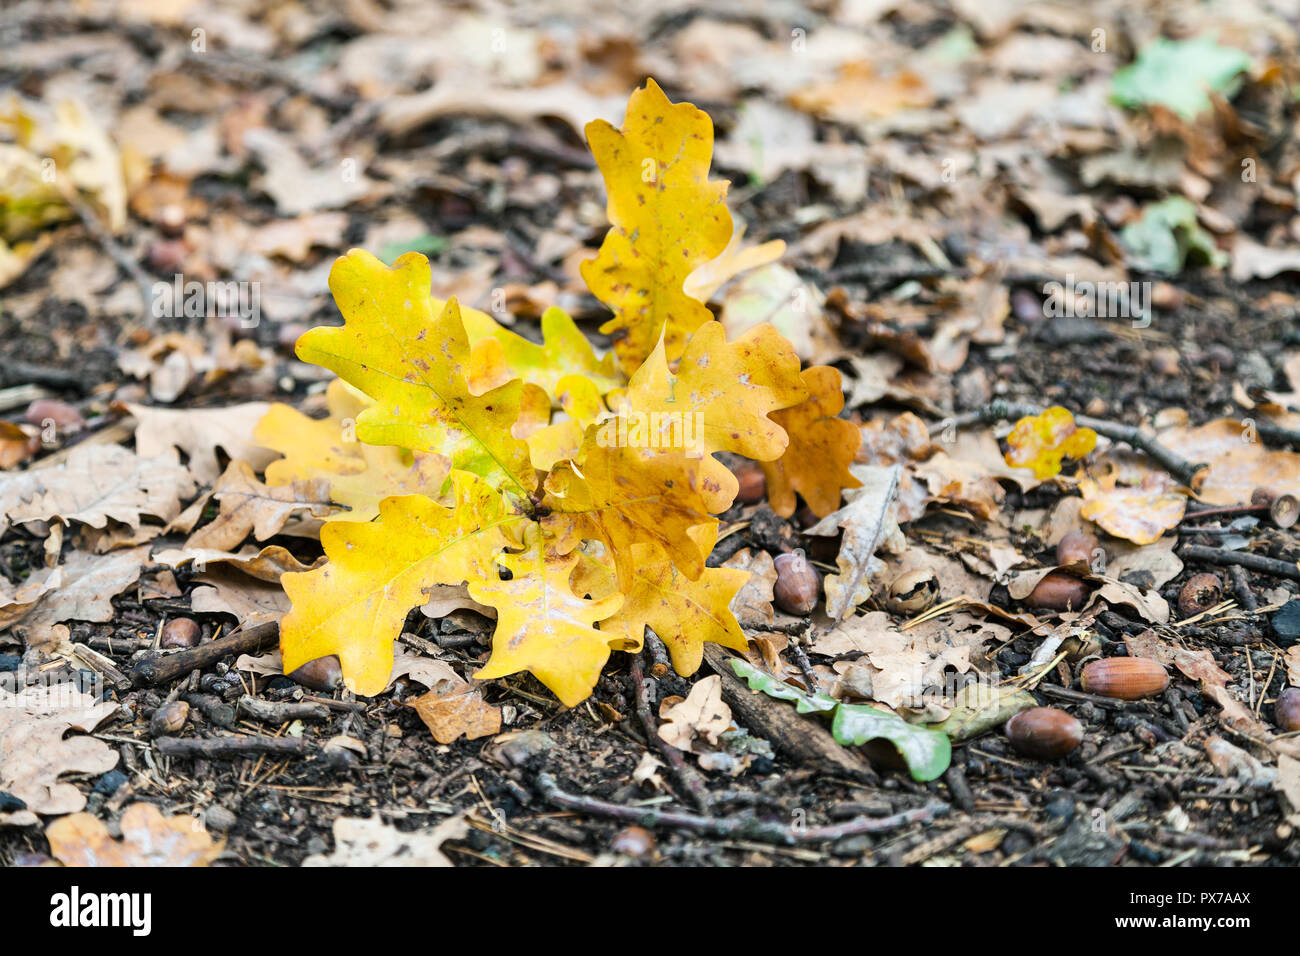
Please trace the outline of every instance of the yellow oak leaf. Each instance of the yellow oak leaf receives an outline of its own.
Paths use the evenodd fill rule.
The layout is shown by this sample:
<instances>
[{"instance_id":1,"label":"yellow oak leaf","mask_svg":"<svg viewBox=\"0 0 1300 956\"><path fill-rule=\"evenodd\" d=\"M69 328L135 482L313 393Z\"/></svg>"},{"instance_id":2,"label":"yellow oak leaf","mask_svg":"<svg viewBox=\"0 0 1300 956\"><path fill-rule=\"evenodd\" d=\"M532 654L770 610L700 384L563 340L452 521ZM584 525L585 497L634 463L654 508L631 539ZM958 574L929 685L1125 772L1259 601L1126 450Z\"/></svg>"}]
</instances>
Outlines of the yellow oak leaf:
<instances>
[{"instance_id":1,"label":"yellow oak leaf","mask_svg":"<svg viewBox=\"0 0 1300 956\"><path fill-rule=\"evenodd\" d=\"M601 119L586 126L587 139L605 181L608 197L607 212L611 225L597 257L581 264L581 273L592 293L616 314L600 330L614 336L614 349L623 368L630 375L651 352L662 333L669 362L677 360L688 336L712 317L706 305L684 292L685 281L697 267L721 255L732 235L732 219L725 203L727 182L707 180L713 147L713 125L708 115L689 103L672 104L652 78L631 95L621 131Z\"/></svg>"},{"instance_id":2,"label":"yellow oak leaf","mask_svg":"<svg viewBox=\"0 0 1300 956\"><path fill-rule=\"evenodd\" d=\"M659 451L622 445L610 446L601 442L596 425L588 429L578 462L560 462L547 479L543 507L550 510L541 523L561 541L572 542L587 538L603 542L609 550L618 569L620 584L630 580L635 565L630 545L639 542L656 542L691 580L700 578L708 552L690 532L699 526L716 526L717 520L709 514L708 497L717 493L716 487L706 491L702 461L679 451Z\"/></svg>"},{"instance_id":3,"label":"yellow oak leaf","mask_svg":"<svg viewBox=\"0 0 1300 956\"><path fill-rule=\"evenodd\" d=\"M1078 428L1071 413L1063 407L1053 406L1034 416L1026 416L1017 421L1007 440L1009 448L1004 457L1007 464L1016 467L1029 467L1038 479L1045 479L1060 473L1062 458L1080 459L1096 447L1097 435L1091 428Z\"/></svg>"},{"instance_id":4,"label":"yellow oak leaf","mask_svg":"<svg viewBox=\"0 0 1300 956\"><path fill-rule=\"evenodd\" d=\"M772 264L783 255L787 244L782 240L773 240L754 246L744 246L743 241L745 225L737 221L734 232L726 248L717 258L698 267L685 281L684 290L688 295L703 302L708 302L721 287L740 273Z\"/></svg>"},{"instance_id":5,"label":"yellow oak leaf","mask_svg":"<svg viewBox=\"0 0 1300 956\"><path fill-rule=\"evenodd\" d=\"M671 371L663 341L630 379L620 415L629 419L627 441L657 448L680 448L696 456L705 455L704 472L721 491L710 500L710 511L719 512L729 507L738 489L736 478L710 455L717 451L729 451L762 461L777 459L785 452L789 441L785 431L768 413L803 402L808 393L799 372L799 360L788 342L771 325L759 324L728 344L720 322L702 324L688 342L675 371ZM612 437L619 425L615 422L601 426ZM646 436L640 440L633 429L640 424Z\"/></svg>"},{"instance_id":6,"label":"yellow oak leaf","mask_svg":"<svg viewBox=\"0 0 1300 956\"><path fill-rule=\"evenodd\" d=\"M860 487L860 482L848 471L862 440L861 429L838 416L845 404L839 371L829 366L814 366L802 372L802 380L809 396L802 404L771 413L771 419L789 434L790 443L783 456L774 461L761 463L772 508L779 516L788 517L795 512L797 491L817 517L825 517L840 507L841 489Z\"/></svg>"},{"instance_id":7,"label":"yellow oak leaf","mask_svg":"<svg viewBox=\"0 0 1300 956\"><path fill-rule=\"evenodd\" d=\"M333 521L368 521L377 516L379 502L385 497L410 494L439 498L451 465L446 457L431 453L413 453L399 447L366 445L355 438L355 419L371 403L339 378L331 382L326 392L329 417L315 420L285 404L273 404L253 431L257 442L286 456L266 466L266 483L270 488L323 479L329 482L330 499L349 510L330 516Z\"/></svg>"},{"instance_id":8,"label":"yellow oak leaf","mask_svg":"<svg viewBox=\"0 0 1300 956\"><path fill-rule=\"evenodd\" d=\"M603 633L622 633L630 644L640 645L647 625L665 642L677 672L685 677L693 674L701 665L704 642L713 642L743 652L747 650L747 640L728 604L750 577L747 571L723 568L706 568L697 580L692 581L679 571L668 556L655 545L637 544L632 547L634 569L623 605L617 613L600 624Z\"/></svg>"},{"instance_id":9,"label":"yellow oak leaf","mask_svg":"<svg viewBox=\"0 0 1300 956\"><path fill-rule=\"evenodd\" d=\"M327 523L320 536L329 563L311 572L284 574L280 580L293 605L281 625L281 648L286 673L315 658L338 655L345 683L357 694L370 696L385 690L393 664L393 643L409 610L426 601L425 589L435 584L454 585L481 578L495 578L494 558L515 540L516 527L526 520L507 509L503 496L482 479L466 472L452 471L452 501L448 508L419 495L387 498L380 503L378 520L370 523Z\"/></svg>"},{"instance_id":10,"label":"yellow oak leaf","mask_svg":"<svg viewBox=\"0 0 1300 956\"><path fill-rule=\"evenodd\" d=\"M495 678L526 670L548 687L565 706L575 706L590 694L611 651L610 636L592 625L616 612L624 600L621 594L611 594L599 600L587 600L573 592L571 580L579 554L558 555L539 538L523 553L502 555L499 563L513 574L511 580L500 580L496 574L469 583L469 593L475 601L497 608L498 616L489 662L474 675L478 679Z\"/></svg>"},{"instance_id":11,"label":"yellow oak leaf","mask_svg":"<svg viewBox=\"0 0 1300 956\"><path fill-rule=\"evenodd\" d=\"M427 258L415 252L400 256L391 269L369 253L354 249L336 261L330 273L330 286L346 325L311 329L298 340L297 353L301 359L330 369L376 402L357 416L356 435L362 442L441 454L449 458L453 468L466 470L525 495L537 484L524 441L514 436L511 429L519 417L524 383L517 380L474 396L468 385L470 350L457 302L453 298L435 315L429 293L431 274Z\"/></svg>"},{"instance_id":12,"label":"yellow oak leaf","mask_svg":"<svg viewBox=\"0 0 1300 956\"><path fill-rule=\"evenodd\" d=\"M591 345L569 315L554 305L545 311L540 319L543 343L539 345L504 327L485 312L463 308L461 314L471 345L471 365L470 384L475 395L518 377L541 388L557 403L560 381L574 375L587 377L601 393L623 384L624 378L615 367L612 353L598 359Z\"/></svg>"},{"instance_id":13,"label":"yellow oak leaf","mask_svg":"<svg viewBox=\"0 0 1300 956\"><path fill-rule=\"evenodd\" d=\"M571 458L580 451L587 427L608 414L595 383L580 374L562 378L557 385L557 396L566 415L565 419L536 430L526 436L534 468L549 471L560 460Z\"/></svg>"}]
</instances>

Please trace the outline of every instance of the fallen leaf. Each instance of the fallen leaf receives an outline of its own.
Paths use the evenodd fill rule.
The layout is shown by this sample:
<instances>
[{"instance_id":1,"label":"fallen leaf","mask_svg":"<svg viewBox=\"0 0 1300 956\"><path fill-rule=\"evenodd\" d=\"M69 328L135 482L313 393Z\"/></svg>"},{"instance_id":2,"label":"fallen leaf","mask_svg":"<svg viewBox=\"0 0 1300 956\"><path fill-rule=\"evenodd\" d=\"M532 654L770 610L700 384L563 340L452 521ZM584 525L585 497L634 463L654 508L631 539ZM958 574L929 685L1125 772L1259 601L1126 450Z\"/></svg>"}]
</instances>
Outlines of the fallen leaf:
<instances>
[{"instance_id":1,"label":"fallen leaf","mask_svg":"<svg viewBox=\"0 0 1300 956\"><path fill-rule=\"evenodd\" d=\"M206 867L224 850L224 840L214 841L197 817L185 814L166 817L150 803L137 802L128 807L120 818L121 840L114 839L105 824L91 813L75 813L55 821L46 829L51 855L65 866L82 867Z\"/></svg>"},{"instance_id":2,"label":"fallen leaf","mask_svg":"<svg viewBox=\"0 0 1300 956\"><path fill-rule=\"evenodd\" d=\"M694 743L698 738L712 746L718 746L720 735L728 729L732 722L731 710L721 697L721 678L717 675L711 675L694 683L686 698L665 698L660 707L660 717L664 722L658 729L659 737L677 749L692 753Z\"/></svg>"},{"instance_id":3,"label":"fallen leaf","mask_svg":"<svg viewBox=\"0 0 1300 956\"><path fill-rule=\"evenodd\" d=\"M126 406L138 422L135 434L137 455L147 459L166 454L175 446L187 455L189 470L200 483L209 484L216 481L220 473L216 453L220 447L229 458L244 460L255 471L262 471L275 457L272 452L253 443L251 436L256 425L270 407L264 402L252 402L223 408L161 409L132 404Z\"/></svg>"},{"instance_id":4,"label":"fallen leaf","mask_svg":"<svg viewBox=\"0 0 1300 956\"><path fill-rule=\"evenodd\" d=\"M897 465L884 467L856 465L850 469L862 486L845 494L848 503L807 530L807 535L834 536L843 531L837 562L839 573L828 575L824 581L827 615L834 621L843 620L858 605L870 598L874 579L882 566L875 558L875 551L886 542L896 547L897 526L890 514L901 470Z\"/></svg>"},{"instance_id":5,"label":"fallen leaf","mask_svg":"<svg viewBox=\"0 0 1300 956\"><path fill-rule=\"evenodd\" d=\"M770 413L771 420L784 429L789 438L789 444L781 458L761 462L772 510L787 518L795 512L797 492L816 516L824 518L840 506L842 489L859 487L861 482L848 471L861 443L861 433L857 427L838 416L845 406L839 371L829 366L815 366L802 372L802 380L808 396L802 403Z\"/></svg>"},{"instance_id":6,"label":"fallen leaf","mask_svg":"<svg viewBox=\"0 0 1300 956\"><path fill-rule=\"evenodd\" d=\"M219 511L212 521L196 530L186 542L185 548L230 550L240 545L251 532L257 541L263 541L281 532L291 517L304 512L316 517L323 517L331 512L328 482L322 479L296 482L271 488L258 480L247 462L236 460L231 462L213 488L212 495L219 504Z\"/></svg>"},{"instance_id":7,"label":"fallen leaf","mask_svg":"<svg viewBox=\"0 0 1300 956\"><path fill-rule=\"evenodd\" d=\"M408 832L400 831L377 816L372 818L338 817L333 823L335 849L331 855L319 854L307 857L301 865L309 867L447 867L454 866L441 850L442 845L449 840L459 840L468 835L469 827L462 814L456 814L430 829Z\"/></svg>"},{"instance_id":8,"label":"fallen leaf","mask_svg":"<svg viewBox=\"0 0 1300 956\"><path fill-rule=\"evenodd\" d=\"M1077 427L1070 412L1063 407L1054 406L1035 416L1026 416L1017 421L1007 440L1008 450L1005 455L1006 463L1014 467L1029 467L1039 480L1059 474L1063 457L1078 459L1089 453L1096 445L1097 435L1092 429Z\"/></svg>"},{"instance_id":9,"label":"fallen leaf","mask_svg":"<svg viewBox=\"0 0 1300 956\"><path fill-rule=\"evenodd\" d=\"M442 682L424 695L405 703L416 710L436 741L447 745L463 735L468 741L500 733L502 721L501 709L485 702L481 690L465 681Z\"/></svg>"}]
</instances>

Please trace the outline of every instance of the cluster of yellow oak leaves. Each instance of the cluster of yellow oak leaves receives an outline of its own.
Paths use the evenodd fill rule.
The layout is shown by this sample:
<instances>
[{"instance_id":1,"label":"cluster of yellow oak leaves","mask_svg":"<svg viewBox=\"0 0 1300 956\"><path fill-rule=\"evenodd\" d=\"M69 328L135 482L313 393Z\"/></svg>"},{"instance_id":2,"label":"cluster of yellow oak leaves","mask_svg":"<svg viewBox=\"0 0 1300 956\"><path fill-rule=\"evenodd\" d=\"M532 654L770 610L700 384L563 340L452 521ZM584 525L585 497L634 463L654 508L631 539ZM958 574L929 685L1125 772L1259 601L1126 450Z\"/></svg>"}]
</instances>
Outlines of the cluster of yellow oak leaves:
<instances>
[{"instance_id":1,"label":"cluster of yellow oak leaves","mask_svg":"<svg viewBox=\"0 0 1300 956\"><path fill-rule=\"evenodd\" d=\"M858 485L847 469L862 439L856 426L837 417L844 404L839 372L826 366L802 370L792 346L770 325L759 325L730 343L702 300L685 291L687 276L723 254L734 232L722 182L708 181L714 135L709 117L689 103L672 104L652 80L629 100L622 131L600 120L587 126L588 138L606 183L611 230L582 273L592 292L612 310L613 354L599 358L568 315L553 307L542 316L543 345L529 342L484 313L431 297L429 264L421 254L405 254L391 269L366 252L354 251L336 261L329 283L346 325L311 330L298 341L297 355L340 376L329 389L330 418L315 421L286 406L275 406L258 427L257 440L285 455L267 469L268 485L329 479L332 499L352 509L323 527L324 567L281 577L293 606L280 627L285 672L321 656L337 655L349 687L363 696L381 692L389 681L395 640L409 611L439 585L467 585L471 599L498 612L490 660L475 676L486 679L529 670L569 706L589 696L612 649L638 649L647 625L667 641L676 670L687 675L698 669L705 640L744 650L747 642L728 605L748 573L704 566L718 535L718 518L738 494L737 479L712 453L727 450L763 463L773 508L789 516L799 493L819 516L838 508L841 488ZM673 439L618 444L598 439L612 417L680 424L687 415L696 432L690 448Z\"/></svg>"}]
</instances>

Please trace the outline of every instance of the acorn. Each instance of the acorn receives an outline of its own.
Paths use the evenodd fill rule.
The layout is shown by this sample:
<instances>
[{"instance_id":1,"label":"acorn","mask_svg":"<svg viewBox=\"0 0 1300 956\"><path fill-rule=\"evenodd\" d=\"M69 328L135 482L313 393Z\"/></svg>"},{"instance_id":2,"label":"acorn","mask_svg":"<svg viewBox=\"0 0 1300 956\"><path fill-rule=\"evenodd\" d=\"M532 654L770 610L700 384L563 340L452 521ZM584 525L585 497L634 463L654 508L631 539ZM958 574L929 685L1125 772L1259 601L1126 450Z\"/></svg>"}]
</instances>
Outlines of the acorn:
<instances>
[{"instance_id":1,"label":"acorn","mask_svg":"<svg viewBox=\"0 0 1300 956\"><path fill-rule=\"evenodd\" d=\"M1192 576L1183 587L1178 597L1177 604L1181 617L1188 618L1201 613L1220 603L1223 598L1223 585L1217 575L1212 573L1199 573Z\"/></svg>"},{"instance_id":2,"label":"acorn","mask_svg":"<svg viewBox=\"0 0 1300 956\"><path fill-rule=\"evenodd\" d=\"M821 587L820 573L806 560L803 548L777 555L774 560L777 576L773 590L775 601L780 608L788 613L798 616L808 615L816 605Z\"/></svg>"},{"instance_id":3,"label":"acorn","mask_svg":"<svg viewBox=\"0 0 1300 956\"><path fill-rule=\"evenodd\" d=\"M163 627L160 642L161 648L190 648L196 646L201 640L201 626L194 620L187 617L176 617L168 621Z\"/></svg>"},{"instance_id":4,"label":"acorn","mask_svg":"<svg viewBox=\"0 0 1300 956\"><path fill-rule=\"evenodd\" d=\"M191 709L187 701L175 700L164 703L155 710L150 722L150 732L153 737L168 736L179 732L186 724Z\"/></svg>"},{"instance_id":5,"label":"acorn","mask_svg":"<svg viewBox=\"0 0 1300 956\"><path fill-rule=\"evenodd\" d=\"M1275 722L1283 732L1288 732L1300 731L1300 688L1292 687L1286 687L1278 696L1274 704Z\"/></svg>"},{"instance_id":6,"label":"acorn","mask_svg":"<svg viewBox=\"0 0 1300 956\"><path fill-rule=\"evenodd\" d=\"M939 596L940 590L938 579L932 570L925 568L918 568L901 574L891 582L885 600L886 608L893 613L901 615L914 615L922 612L931 606Z\"/></svg>"},{"instance_id":7,"label":"acorn","mask_svg":"<svg viewBox=\"0 0 1300 956\"><path fill-rule=\"evenodd\" d=\"M292 680L308 688L324 691L334 691L342 682L341 666L338 656L330 655L305 663L287 675Z\"/></svg>"},{"instance_id":8,"label":"acorn","mask_svg":"<svg viewBox=\"0 0 1300 956\"><path fill-rule=\"evenodd\" d=\"M1085 666L1081 674L1082 688L1086 693L1117 699L1134 700L1158 695L1166 689L1169 683L1169 677L1164 667L1158 662L1149 658L1129 657L1113 657L1093 661Z\"/></svg>"},{"instance_id":9,"label":"acorn","mask_svg":"<svg viewBox=\"0 0 1300 956\"><path fill-rule=\"evenodd\" d=\"M764 500L767 494L765 473L755 461L743 460L732 469L733 473L737 479L739 487L736 500L743 504L755 504Z\"/></svg>"},{"instance_id":10,"label":"acorn","mask_svg":"<svg viewBox=\"0 0 1300 956\"><path fill-rule=\"evenodd\" d=\"M1091 589L1088 583L1074 574L1058 570L1053 570L1043 577L1029 594L1021 602L1031 608L1061 611L1081 609L1085 604Z\"/></svg>"},{"instance_id":11,"label":"acorn","mask_svg":"<svg viewBox=\"0 0 1300 956\"><path fill-rule=\"evenodd\" d=\"M1077 719L1063 710L1052 707L1035 707L1012 716L1005 725L1005 733L1013 748L1024 755L1041 759L1057 759L1065 756L1079 746L1083 738L1083 727Z\"/></svg>"},{"instance_id":12,"label":"acorn","mask_svg":"<svg viewBox=\"0 0 1300 956\"><path fill-rule=\"evenodd\" d=\"M1063 566L1079 563L1091 566L1094 555L1100 550L1100 544L1096 536L1086 531L1076 530L1067 533L1061 538L1056 547L1056 555L1057 563Z\"/></svg>"},{"instance_id":13,"label":"acorn","mask_svg":"<svg viewBox=\"0 0 1300 956\"><path fill-rule=\"evenodd\" d=\"M1270 518L1273 524L1280 529L1288 529L1294 526L1300 516L1300 500L1288 493L1275 498L1269 506Z\"/></svg>"}]
</instances>

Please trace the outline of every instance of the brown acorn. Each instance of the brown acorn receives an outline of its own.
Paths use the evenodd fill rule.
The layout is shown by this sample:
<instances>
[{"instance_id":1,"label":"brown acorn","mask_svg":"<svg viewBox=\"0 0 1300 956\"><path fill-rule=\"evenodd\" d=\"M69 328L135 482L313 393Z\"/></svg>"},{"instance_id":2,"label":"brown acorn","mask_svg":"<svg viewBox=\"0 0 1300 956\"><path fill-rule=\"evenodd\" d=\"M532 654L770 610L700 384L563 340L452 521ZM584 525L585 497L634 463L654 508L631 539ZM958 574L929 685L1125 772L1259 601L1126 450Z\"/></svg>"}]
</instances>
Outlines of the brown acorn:
<instances>
[{"instance_id":1,"label":"brown acorn","mask_svg":"<svg viewBox=\"0 0 1300 956\"><path fill-rule=\"evenodd\" d=\"M1283 732L1288 732L1300 731L1300 688L1292 687L1286 687L1278 696L1274 704L1275 722Z\"/></svg>"},{"instance_id":2,"label":"brown acorn","mask_svg":"<svg viewBox=\"0 0 1300 956\"><path fill-rule=\"evenodd\" d=\"M1221 602L1223 598L1223 589L1221 580L1214 573L1198 573L1189 579L1180 592L1177 603L1180 614L1183 618L1192 617L1205 611Z\"/></svg>"},{"instance_id":3,"label":"brown acorn","mask_svg":"<svg viewBox=\"0 0 1300 956\"><path fill-rule=\"evenodd\" d=\"M184 727L190 712L190 706L186 701L175 700L164 703L155 710L150 722L150 732L153 737L167 736L177 733Z\"/></svg>"},{"instance_id":4,"label":"brown acorn","mask_svg":"<svg viewBox=\"0 0 1300 956\"><path fill-rule=\"evenodd\" d=\"M341 666L338 656L330 655L307 662L287 675L292 680L308 688L325 691L334 691L342 682Z\"/></svg>"},{"instance_id":5,"label":"brown acorn","mask_svg":"<svg viewBox=\"0 0 1300 956\"><path fill-rule=\"evenodd\" d=\"M1051 707L1037 707L1019 713L1010 718L1005 725L1005 733L1012 746L1020 753L1040 759L1056 759L1064 756L1076 749L1083 739L1083 728L1078 720L1063 710Z\"/></svg>"},{"instance_id":6,"label":"brown acorn","mask_svg":"<svg viewBox=\"0 0 1300 956\"><path fill-rule=\"evenodd\" d=\"M1085 604L1091 589L1088 583L1077 576L1064 571L1054 570L1043 577L1029 594L1023 599L1023 603L1030 608L1062 611L1081 609Z\"/></svg>"},{"instance_id":7,"label":"brown acorn","mask_svg":"<svg viewBox=\"0 0 1300 956\"><path fill-rule=\"evenodd\" d=\"M644 828L637 826L628 826L617 832L611 840L610 848L614 853L635 858L643 857L652 852L655 846L655 840L653 834Z\"/></svg>"},{"instance_id":8,"label":"brown acorn","mask_svg":"<svg viewBox=\"0 0 1300 956\"><path fill-rule=\"evenodd\" d=\"M1113 657L1090 662L1084 667L1081 678L1083 690L1088 693L1117 699L1132 700L1158 695L1164 691L1170 682L1165 668L1158 662L1147 658L1129 657Z\"/></svg>"},{"instance_id":9,"label":"brown acorn","mask_svg":"<svg viewBox=\"0 0 1300 956\"><path fill-rule=\"evenodd\" d=\"M762 501L766 496L766 479L762 468L755 462L745 460L732 469L733 473L737 479L740 488L735 499L743 504L754 504Z\"/></svg>"},{"instance_id":10,"label":"brown acorn","mask_svg":"<svg viewBox=\"0 0 1300 956\"><path fill-rule=\"evenodd\" d=\"M1075 530L1067 533L1061 538L1056 547L1056 556L1058 565L1069 565L1079 563L1090 565L1094 555L1100 548L1099 542L1095 535L1083 530Z\"/></svg>"},{"instance_id":11,"label":"brown acorn","mask_svg":"<svg viewBox=\"0 0 1300 956\"><path fill-rule=\"evenodd\" d=\"M777 555L774 560L777 576L773 591L776 603L783 611L798 616L808 615L816 605L821 587L820 573L807 562L803 549L797 549L792 552Z\"/></svg>"},{"instance_id":12,"label":"brown acorn","mask_svg":"<svg viewBox=\"0 0 1300 956\"><path fill-rule=\"evenodd\" d=\"M187 617L177 617L169 620L163 627L160 642L161 648L188 648L196 646L201 640L201 626L194 620Z\"/></svg>"}]
</instances>

